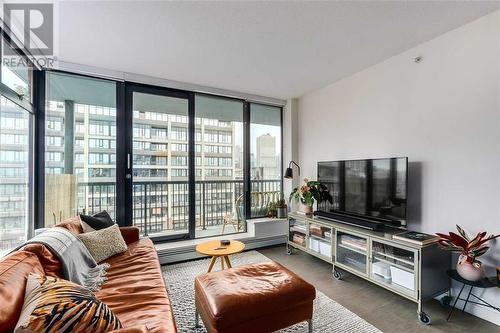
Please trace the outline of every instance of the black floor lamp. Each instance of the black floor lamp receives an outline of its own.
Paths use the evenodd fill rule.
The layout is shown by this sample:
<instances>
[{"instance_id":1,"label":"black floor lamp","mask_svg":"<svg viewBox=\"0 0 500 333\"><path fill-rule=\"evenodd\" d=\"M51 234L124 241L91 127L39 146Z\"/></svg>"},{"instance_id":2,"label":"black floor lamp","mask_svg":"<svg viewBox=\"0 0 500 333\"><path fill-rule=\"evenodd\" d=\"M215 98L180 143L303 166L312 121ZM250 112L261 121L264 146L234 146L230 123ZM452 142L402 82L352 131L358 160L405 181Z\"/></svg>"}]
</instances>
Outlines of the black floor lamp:
<instances>
[{"instance_id":1,"label":"black floor lamp","mask_svg":"<svg viewBox=\"0 0 500 333\"><path fill-rule=\"evenodd\" d=\"M289 165L285 172L284 177L284 178L289 179L293 179L293 173L292 164L293 164L297 167L298 171L298 175L300 176L300 167L297 163L292 160L293 161L290 161Z\"/></svg>"}]
</instances>

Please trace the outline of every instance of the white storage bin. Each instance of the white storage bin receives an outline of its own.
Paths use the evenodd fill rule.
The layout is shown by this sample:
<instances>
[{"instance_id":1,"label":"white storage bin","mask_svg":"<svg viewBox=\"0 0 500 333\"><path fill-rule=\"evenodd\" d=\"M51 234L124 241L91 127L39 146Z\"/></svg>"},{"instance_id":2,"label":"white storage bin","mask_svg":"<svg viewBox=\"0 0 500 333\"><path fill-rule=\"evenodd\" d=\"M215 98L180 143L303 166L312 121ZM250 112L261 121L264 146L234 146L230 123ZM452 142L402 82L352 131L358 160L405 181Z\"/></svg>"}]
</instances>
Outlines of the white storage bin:
<instances>
[{"instance_id":1,"label":"white storage bin","mask_svg":"<svg viewBox=\"0 0 500 333\"><path fill-rule=\"evenodd\" d=\"M374 274L383 278L386 280L391 280L391 274L390 265L384 262L378 261L377 262L373 262L372 267L372 271Z\"/></svg>"},{"instance_id":2,"label":"white storage bin","mask_svg":"<svg viewBox=\"0 0 500 333\"><path fill-rule=\"evenodd\" d=\"M392 281L394 283L404 287L413 291L415 287L414 278L414 274L394 266L391 266L390 269Z\"/></svg>"},{"instance_id":3,"label":"white storage bin","mask_svg":"<svg viewBox=\"0 0 500 333\"><path fill-rule=\"evenodd\" d=\"M310 239L309 237L309 248L314 251L317 252L321 251L320 250L320 245L318 240L311 237Z\"/></svg>"},{"instance_id":4,"label":"white storage bin","mask_svg":"<svg viewBox=\"0 0 500 333\"><path fill-rule=\"evenodd\" d=\"M329 243L325 242L319 241L319 250L320 254L325 256L330 257L331 255L331 246Z\"/></svg>"}]
</instances>

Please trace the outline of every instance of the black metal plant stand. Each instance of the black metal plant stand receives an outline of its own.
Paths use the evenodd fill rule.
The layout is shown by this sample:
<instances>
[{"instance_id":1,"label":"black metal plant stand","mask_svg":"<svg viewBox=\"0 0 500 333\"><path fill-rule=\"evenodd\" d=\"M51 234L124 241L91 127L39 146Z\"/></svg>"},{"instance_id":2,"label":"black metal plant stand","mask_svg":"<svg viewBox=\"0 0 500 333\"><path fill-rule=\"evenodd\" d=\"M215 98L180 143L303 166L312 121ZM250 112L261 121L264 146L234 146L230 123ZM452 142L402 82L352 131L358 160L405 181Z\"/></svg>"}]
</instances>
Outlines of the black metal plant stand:
<instances>
[{"instance_id":1,"label":"black metal plant stand","mask_svg":"<svg viewBox=\"0 0 500 333\"><path fill-rule=\"evenodd\" d=\"M447 273L450 278L454 280L463 284L461 289L450 311L446 320L448 322L452 314L458 301L461 300L465 302L462 309L463 313L468 303L475 304L482 306L488 307L500 312L500 308L493 305L480 298L472 293L474 288L488 288L497 287L497 284L490 281L494 278L485 278L481 280L477 281L470 281L463 278L458 274L456 270L448 270ZM466 299L460 298L461 294L467 284L470 288ZM471 296L478 301L470 300Z\"/></svg>"}]
</instances>

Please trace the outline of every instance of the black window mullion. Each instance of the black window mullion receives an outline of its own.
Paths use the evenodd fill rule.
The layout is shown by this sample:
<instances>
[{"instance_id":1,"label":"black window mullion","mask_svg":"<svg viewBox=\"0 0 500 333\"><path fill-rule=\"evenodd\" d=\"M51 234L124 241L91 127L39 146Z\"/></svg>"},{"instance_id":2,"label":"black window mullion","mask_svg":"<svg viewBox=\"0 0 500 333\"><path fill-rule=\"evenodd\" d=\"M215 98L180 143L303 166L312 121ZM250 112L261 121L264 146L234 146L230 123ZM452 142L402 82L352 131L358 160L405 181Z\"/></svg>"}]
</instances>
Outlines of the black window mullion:
<instances>
[{"instance_id":1,"label":"black window mullion","mask_svg":"<svg viewBox=\"0 0 500 333\"><path fill-rule=\"evenodd\" d=\"M251 217L251 179L250 142L250 102L245 101L243 105L243 189L245 194L244 197L244 210L245 214L244 218L247 219Z\"/></svg>"},{"instance_id":2,"label":"black window mullion","mask_svg":"<svg viewBox=\"0 0 500 333\"><path fill-rule=\"evenodd\" d=\"M45 166L45 108L46 72L37 70L38 71L34 71L33 83L34 89L34 95L33 97L35 113L35 134L34 157L34 164L35 168L34 177L34 213L35 211L34 225L35 229L44 227L44 218L45 214L44 210L45 196L44 198L45 190L44 174Z\"/></svg>"},{"instance_id":3,"label":"black window mullion","mask_svg":"<svg viewBox=\"0 0 500 333\"><path fill-rule=\"evenodd\" d=\"M196 197L195 193L196 189L195 178L195 127L195 93L189 93L188 102L188 191L189 195L188 199L189 215L189 223L188 228L189 234L189 238L195 238L196 220Z\"/></svg>"},{"instance_id":4,"label":"black window mullion","mask_svg":"<svg viewBox=\"0 0 500 333\"><path fill-rule=\"evenodd\" d=\"M116 222L121 226L132 226L132 213L125 208L132 207L131 180L127 175L132 173L127 164L128 155L130 152L130 147L129 142L130 140L128 128L130 119L126 101L126 88L124 82L116 82L116 168L116 191L115 214Z\"/></svg>"}]
</instances>

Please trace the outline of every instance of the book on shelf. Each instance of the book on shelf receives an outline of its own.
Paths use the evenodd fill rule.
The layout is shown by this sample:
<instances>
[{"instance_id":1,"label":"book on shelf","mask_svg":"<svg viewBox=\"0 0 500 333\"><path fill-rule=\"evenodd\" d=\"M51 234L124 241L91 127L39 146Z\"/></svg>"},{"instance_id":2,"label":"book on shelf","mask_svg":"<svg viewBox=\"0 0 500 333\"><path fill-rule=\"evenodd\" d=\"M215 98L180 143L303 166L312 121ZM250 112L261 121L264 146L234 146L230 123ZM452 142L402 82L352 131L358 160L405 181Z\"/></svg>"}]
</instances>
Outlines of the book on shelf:
<instances>
[{"instance_id":1,"label":"book on shelf","mask_svg":"<svg viewBox=\"0 0 500 333\"><path fill-rule=\"evenodd\" d=\"M404 241L419 245L425 245L436 242L439 238L436 236L414 231L406 231L408 232L404 232L393 235L393 239Z\"/></svg>"}]
</instances>

